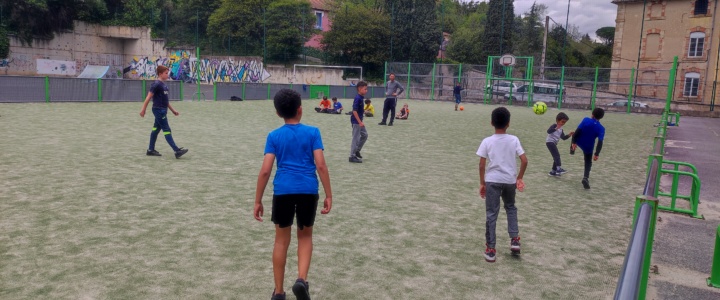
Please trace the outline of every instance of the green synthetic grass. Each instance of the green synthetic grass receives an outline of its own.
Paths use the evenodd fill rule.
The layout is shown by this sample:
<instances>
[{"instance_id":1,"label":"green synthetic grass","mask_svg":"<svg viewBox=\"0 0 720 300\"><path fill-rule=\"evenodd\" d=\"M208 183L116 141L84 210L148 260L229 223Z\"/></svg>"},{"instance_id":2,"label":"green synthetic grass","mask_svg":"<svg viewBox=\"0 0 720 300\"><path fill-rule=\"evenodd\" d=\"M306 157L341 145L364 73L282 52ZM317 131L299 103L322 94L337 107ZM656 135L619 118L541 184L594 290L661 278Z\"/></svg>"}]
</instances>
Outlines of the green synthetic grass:
<instances>
[{"instance_id":1,"label":"green synthetic grass","mask_svg":"<svg viewBox=\"0 0 720 300\"><path fill-rule=\"evenodd\" d=\"M273 288L271 258L274 230L270 217L272 185L265 192L265 223L256 222L252 216L255 186L267 132L284 124L275 114L271 101L174 103L181 117L168 116L176 142L191 151L177 161L161 134L157 146L163 157L144 156L153 117L139 118L140 103L100 103L0 104L0 299L269 299ZM498 259L494 265L484 262L484 202L478 197L478 144L492 133L489 114L495 106L465 103L465 112L454 112L452 103L410 101L410 120L397 120L394 127L378 126L379 117L365 119L370 136L363 150L364 164L348 164L351 130L348 116L315 114L315 100L305 102L304 123L321 128L334 194L332 213L316 217L315 246L309 277L313 299L602 299L612 297L628 241L634 197L642 192L647 155L650 151L657 116L608 113L603 121L608 131L601 159L593 165L590 192L582 189L582 155L569 156L567 140L560 144L564 168L571 172L558 179L547 176L552 161L545 145L545 131L559 111L551 110L542 116L533 115L530 108L513 107L509 133L519 136L529 159L525 192L517 195L522 252L520 259L510 256L505 214L502 209L497 227ZM297 274L295 238L290 247L286 279L287 293ZM589 111L566 111L571 118L566 128L572 130ZM382 110L382 100L374 102L378 116Z\"/></svg>"}]
</instances>

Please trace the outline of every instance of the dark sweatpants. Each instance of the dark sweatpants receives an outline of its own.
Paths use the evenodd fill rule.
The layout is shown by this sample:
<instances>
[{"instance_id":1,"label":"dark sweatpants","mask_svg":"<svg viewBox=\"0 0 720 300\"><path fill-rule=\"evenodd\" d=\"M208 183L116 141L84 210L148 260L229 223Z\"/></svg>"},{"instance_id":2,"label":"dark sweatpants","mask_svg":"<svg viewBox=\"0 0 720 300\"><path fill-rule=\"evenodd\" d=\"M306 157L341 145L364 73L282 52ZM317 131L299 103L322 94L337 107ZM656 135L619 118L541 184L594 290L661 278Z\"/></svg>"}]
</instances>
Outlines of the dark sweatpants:
<instances>
[{"instance_id":1,"label":"dark sweatpants","mask_svg":"<svg viewBox=\"0 0 720 300\"><path fill-rule=\"evenodd\" d=\"M553 158L552 172L553 171L557 171L557 170L561 165L561 159L559 151L556 144L551 142L546 142L547 147L551 154Z\"/></svg>"},{"instance_id":2,"label":"dark sweatpants","mask_svg":"<svg viewBox=\"0 0 720 300\"><path fill-rule=\"evenodd\" d=\"M589 178L590 171L592 166L593 153L591 152L583 152L584 154L584 178Z\"/></svg>"},{"instance_id":3,"label":"dark sweatpants","mask_svg":"<svg viewBox=\"0 0 720 300\"><path fill-rule=\"evenodd\" d=\"M388 118L388 113L390 113L390 123L393 123L395 116L396 106L397 102L397 98L386 98L384 102L383 111L383 117L381 123L385 123Z\"/></svg>"}]
</instances>

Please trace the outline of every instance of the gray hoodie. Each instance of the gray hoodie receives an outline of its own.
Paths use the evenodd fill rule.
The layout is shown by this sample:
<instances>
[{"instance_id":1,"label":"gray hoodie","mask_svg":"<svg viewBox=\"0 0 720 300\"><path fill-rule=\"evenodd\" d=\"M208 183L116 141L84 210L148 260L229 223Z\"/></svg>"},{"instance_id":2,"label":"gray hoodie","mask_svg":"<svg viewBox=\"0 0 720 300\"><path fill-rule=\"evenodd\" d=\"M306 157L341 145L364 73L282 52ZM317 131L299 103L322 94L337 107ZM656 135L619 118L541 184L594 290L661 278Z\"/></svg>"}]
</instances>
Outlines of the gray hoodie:
<instances>
[{"instance_id":1,"label":"gray hoodie","mask_svg":"<svg viewBox=\"0 0 720 300\"><path fill-rule=\"evenodd\" d=\"M394 81L388 81L386 85L386 90L385 94L387 98L397 98L404 90L404 89L400 83L396 80ZM392 96L393 92L394 93L398 94L396 96Z\"/></svg>"}]
</instances>

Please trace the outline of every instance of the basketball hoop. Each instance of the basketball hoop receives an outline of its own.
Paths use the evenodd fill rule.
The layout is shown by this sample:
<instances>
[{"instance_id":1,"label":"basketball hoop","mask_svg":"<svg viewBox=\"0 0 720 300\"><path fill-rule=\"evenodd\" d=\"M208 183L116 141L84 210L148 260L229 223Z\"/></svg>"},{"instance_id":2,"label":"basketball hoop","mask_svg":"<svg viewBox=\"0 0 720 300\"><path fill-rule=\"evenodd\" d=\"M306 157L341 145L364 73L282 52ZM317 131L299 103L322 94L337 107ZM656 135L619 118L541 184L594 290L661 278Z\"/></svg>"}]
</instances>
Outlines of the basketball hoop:
<instances>
[{"instance_id":1,"label":"basketball hoop","mask_svg":"<svg viewBox=\"0 0 720 300\"><path fill-rule=\"evenodd\" d=\"M506 54L502 56L501 56L499 60L500 64L506 67L511 66L515 66L516 62L516 58L514 55L510 54Z\"/></svg>"}]
</instances>

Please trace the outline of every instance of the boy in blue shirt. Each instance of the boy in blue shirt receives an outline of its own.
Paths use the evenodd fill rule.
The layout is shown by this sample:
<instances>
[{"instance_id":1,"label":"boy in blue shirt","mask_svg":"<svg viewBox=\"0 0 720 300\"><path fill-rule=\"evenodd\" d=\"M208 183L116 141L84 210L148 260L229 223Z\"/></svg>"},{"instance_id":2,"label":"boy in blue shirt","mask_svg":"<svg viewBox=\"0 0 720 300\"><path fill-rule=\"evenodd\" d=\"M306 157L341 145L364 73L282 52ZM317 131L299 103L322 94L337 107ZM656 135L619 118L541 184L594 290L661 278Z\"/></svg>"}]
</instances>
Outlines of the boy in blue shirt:
<instances>
[{"instance_id":1,"label":"boy in blue shirt","mask_svg":"<svg viewBox=\"0 0 720 300\"><path fill-rule=\"evenodd\" d=\"M605 129L599 121L604 117L604 110L601 108L595 108L592 112L592 118L585 117L575 131L572 137L571 154L574 154L575 149L579 146L582 150L584 155L584 176L582 180L582 184L585 189L590 189L589 176L593 160L597 161L602 147L605 133ZM598 143L593 157L593 149L595 146L595 139L598 138Z\"/></svg>"},{"instance_id":2,"label":"boy in blue shirt","mask_svg":"<svg viewBox=\"0 0 720 300\"><path fill-rule=\"evenodd\" d=\"M337 97L333 97L332 100L333 101L333 105L332 110L328 113L337 114L341 114L343 109L344 109L342 103L338 101Z\"/></svg>"},{"instance_id":3,"label":"boy in blue shirt","mask_svg":"<svg viewBox=\"0 0 720 300\"><path fill-rule=\"evenodd\" d=\"M168 95L169 93L168 88L164 81L169 79L169 69L164 66L158 66L156 70L158 78L151 86L140 112L140 116L144 118L145 112L151 98L153 101L152 112L155 118L154 126L151 133L149 146L146 152L147 156L162 156L159 152L155 150L155 146L159 130L162 129L166 140L174 151L177 160L189 150L177 146L172 138L171 131L167 118L167 110L169 109L175 116L179 116L179 112L174 109L170 104Z\"/></svg>"},{"instance_id":4,"label":"boy in blue shirt","mask_svg":"<svg viewBox=\"0 0 720 300\"><path fill-rule=\"evenodd\" d=\"M298 227L297 233L298 245L298 278L291 289L298 299L310 299L307 279L312 253L312 233L319 198L317 172L323 185L325 193L324 204L320 214L328 214L332 206L332 194L329 174L323 153L324 149L319 129L314 127L301 124L302 111L300 94L293 90L283 89L274 96L274 104L277 115L284 119L285 125L269 133L266 143L264 159L258 178L255 197L254 218L261 222L264 211L262 198L276 159L278 168L273 181L272 220L275 225L275 240L272 259L275 288L271 300L286 300L283 285L287 253L290 242L293 220L296 216Z\"/></svg>"},{"instance_id":5,"label":"boy in blue shirt","mask_svg":"<svg viewBox=\"0 0 720 300\"><path fill-rule=\"evenodd\" d=\"M349 162L356 163L362 163L362 157L360 153L367 139L368 135L366 128L363 122L364 114L364 108L363 103L364 97L367 92L367 83L361 80L357 85L358 95L355 96L353 103L353 111L351 116L352 134L351 150L350 153Z\"/></svg>"}]
</instances>

